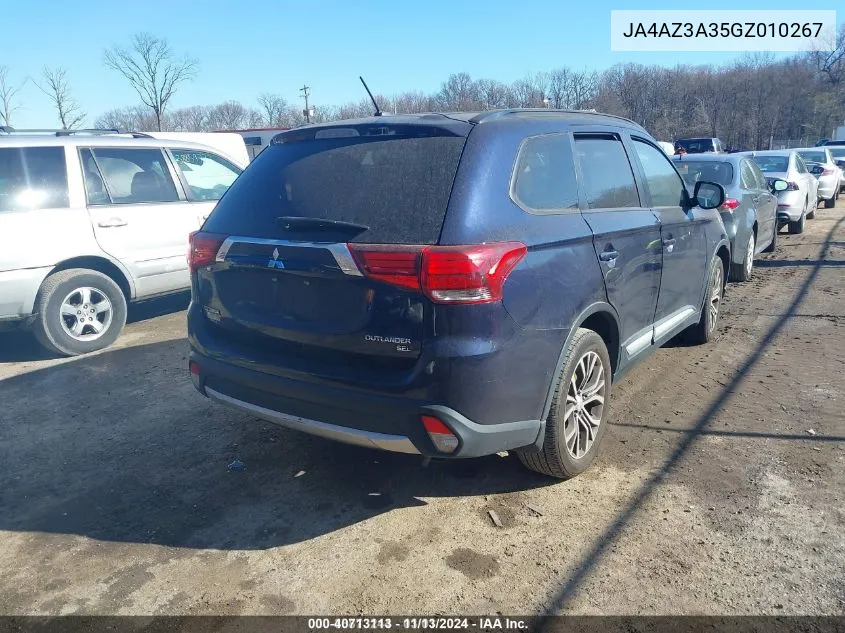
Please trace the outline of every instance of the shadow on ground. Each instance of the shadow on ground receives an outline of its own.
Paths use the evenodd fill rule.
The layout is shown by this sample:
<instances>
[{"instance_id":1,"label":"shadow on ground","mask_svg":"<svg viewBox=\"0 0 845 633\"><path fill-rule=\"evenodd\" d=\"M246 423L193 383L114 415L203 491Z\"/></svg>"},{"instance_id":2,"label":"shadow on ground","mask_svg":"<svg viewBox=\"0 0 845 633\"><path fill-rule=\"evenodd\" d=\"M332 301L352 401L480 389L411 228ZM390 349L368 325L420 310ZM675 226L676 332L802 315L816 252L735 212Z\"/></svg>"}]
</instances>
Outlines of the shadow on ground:
<instances>
[{"instance_id":1,"label":"shadow on ground","mask_svg":"<svg viewBox=\"0 0 845 633\"><path fill-rule=\"evenodd\" d=\"M106 541L150 543L189 548L242 549L267 548L310 539L403 507L424 505L422 498L512 493L555 483L525 470L514 456L461 461L435 461L423 469L420 457L379 452L343 445L276 427L212 403L193 391L186 369L187 344L183 339L112 350L0 381L0 473L0 530L78 535ZM231 472L226 466L236 458L247 466L244 472Z\"/></svg>"}]
</instances>

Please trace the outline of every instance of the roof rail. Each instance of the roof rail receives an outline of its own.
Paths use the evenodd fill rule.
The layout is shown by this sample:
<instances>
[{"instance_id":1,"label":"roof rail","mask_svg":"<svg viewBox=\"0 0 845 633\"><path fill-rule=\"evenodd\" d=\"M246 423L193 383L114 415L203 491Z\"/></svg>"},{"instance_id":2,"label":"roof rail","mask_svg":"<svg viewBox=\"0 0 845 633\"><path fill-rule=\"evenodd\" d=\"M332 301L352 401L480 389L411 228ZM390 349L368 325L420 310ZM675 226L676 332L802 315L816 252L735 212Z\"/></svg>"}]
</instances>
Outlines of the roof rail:
<instances>
[{"instance_id":1,"label":"roof rail","mask_svg":"<svg viewBox=\"0 0 845 633\"><path fill-rule=\"evenodd\" d=\"M594 109L582 109L576 110L545 108L506 108L508 109L493 110L481 113L470 119L470 123L479 123L483 121L510 115L525 113L538 114L594 114L598 116L605 116L621 120L641 128L641 126L630 119L616 115L606 113L598 112Z\"/></svg>"},{"instance_id":2,"label":"roof rail","mask_svg":"<svg viewBox=\"0 0 845 633\"><path fill-rule=\"evenodd\" d=\"M0 126L0 133L9 134L53 134L58 137L79 134L126 134L130 135L134 138L154 138L150 135L145 133L122 130L118 128L98 128L76 129L69 130L65 129L33 128L23 129L19 129L9 126Z\"/></svg>"}]
</instances>

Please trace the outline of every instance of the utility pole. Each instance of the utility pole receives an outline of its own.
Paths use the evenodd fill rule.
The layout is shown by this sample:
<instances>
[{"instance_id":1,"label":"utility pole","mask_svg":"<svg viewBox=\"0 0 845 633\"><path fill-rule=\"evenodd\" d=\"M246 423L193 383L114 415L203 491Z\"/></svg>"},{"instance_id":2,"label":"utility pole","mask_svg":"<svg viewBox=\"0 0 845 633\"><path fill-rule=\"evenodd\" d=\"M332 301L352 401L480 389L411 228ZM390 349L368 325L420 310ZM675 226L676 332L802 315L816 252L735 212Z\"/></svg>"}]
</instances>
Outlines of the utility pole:
<instances>
[{"instance_id":1,"label":"utility pole","mask_svg":"<svg viewBox=\"0 0 845 633\"><path fill-rule=\"evenodd\" d=\"M310 118L313 114L313 110L309 106L310 87L304 84L304 86L298 90L302 93L301 98L304 98L305 102L305 109L303 110L303 114L306 118L306 122L310 124Z\"/></svg>"}]
</instances>

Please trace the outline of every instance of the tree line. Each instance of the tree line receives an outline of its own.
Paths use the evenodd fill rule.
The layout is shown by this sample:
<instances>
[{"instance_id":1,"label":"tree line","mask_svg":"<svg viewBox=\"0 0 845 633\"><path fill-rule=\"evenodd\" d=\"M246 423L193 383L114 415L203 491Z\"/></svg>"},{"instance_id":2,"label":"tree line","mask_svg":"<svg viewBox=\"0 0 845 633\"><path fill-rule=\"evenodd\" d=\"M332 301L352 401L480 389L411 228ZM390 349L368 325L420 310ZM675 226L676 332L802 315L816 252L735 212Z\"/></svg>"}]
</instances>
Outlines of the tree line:
<instances>
[{"instance_id":1,"label":"tree line","mask_svg":"<svg viewBox=\"0 0 845 633\"><path fill-rule=\"evenodd\" d=\"M449 76L435 93L411 91L393 95L375 94L382 111L393 113L415 113L433 111L471 111L516 107L590 109L626 117L642 125L659 140L671 141L683 136L717 136L730 147L749 149L767 148L771 138L816 139L825 137L845 119L845 24L828 51L813 51L782 59L766 54L747 55L726 65L679 65L672 67L626 63L617 64L601 72L564 67L531 74L511 83L487 78L475 79L463 71ZM204 131L261 127L296 127L307 122L300 106L271 91L260 94L249 106L233 99L218 104L171 108L170 101L179 88L197 75L198 63L188 56L176 56L166 41L148 34L135 35L128 48L114 47L104 52L104 64L128 81L140 98L141 104L113 109L95 118L94 126L137 130ZM85 116L70 93L64 69L46 69L38 86L50 99L64 128L78 126ZM366 98L340 105L315 105L312 123L372 115L373 104ZM0 115L7 126L19 88L8 81L8 70L0 66Z\"/></svg>"}]
</instances>

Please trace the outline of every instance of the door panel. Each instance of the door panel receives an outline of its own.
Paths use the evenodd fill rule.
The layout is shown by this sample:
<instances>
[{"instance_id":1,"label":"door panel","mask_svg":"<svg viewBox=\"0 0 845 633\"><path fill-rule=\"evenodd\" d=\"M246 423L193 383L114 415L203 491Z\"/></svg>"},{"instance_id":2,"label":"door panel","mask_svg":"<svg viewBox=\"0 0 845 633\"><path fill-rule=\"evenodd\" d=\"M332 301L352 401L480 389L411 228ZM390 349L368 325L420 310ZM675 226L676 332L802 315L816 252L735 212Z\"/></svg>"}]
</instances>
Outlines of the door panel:
<instances>
[{"instance_id":1,"label":"door panel","mask_svg":"<svg viewBox=\"0 0 845 633\"><path fill-rule=\"evenodd\" d=\"M757 183L756 187L758 196L757 206L758 232L758 250L762 250L769 241L771 235L772 237L777 229L777 198L770 190L764 175L754 161L747 161L754 175Z\"/></svg>"},{"instance_id":2,"label":"door panel","mask_svg":"<svg viewBox=\"0 0 845 633\"><path fill-rule=\"evenodd\" d=\"M593 233L593 245L604 277L609 302L617 311L620 321L620 338L624 357L631 358L651 344L654 315L660 283L662 252L659 221L652 211L641 206L632 170L624 146L619 138L608 135L575 135L574 140L582 213Z\"/></svg>"},{"instance_id":3,"label":"door panel","mask_svg":"<svg viewBox=\"0 0 845 633\"><path fill-rule=\"evenodd\" d=\"M659 218L662 244L662 272L655 316L655 322L664 325L668 323L673 327L665 327L660 334L669 336L675 327L679 328L689 322L700 308L699 303L707 257L704 213L698 218L695 208L687 209L683 181L668 158L663 152L646 140L633 138L632 143L654 214Z\"/></svg>"},{"instance_id":4,"label":"door panel","mask_svg":"<svg viewBox=\"0 0 845 633\"><path fill-rule=\"evenodd\" d=\"M185 253L190 232L197 229L196 213L180 196L162 152L158 149L138 148L87 148L80 151L85 180L88 209L97 242L104 251L124 264L134 278L138 297L187 288L190 284Z\"/></svg>"}]
</instances>

